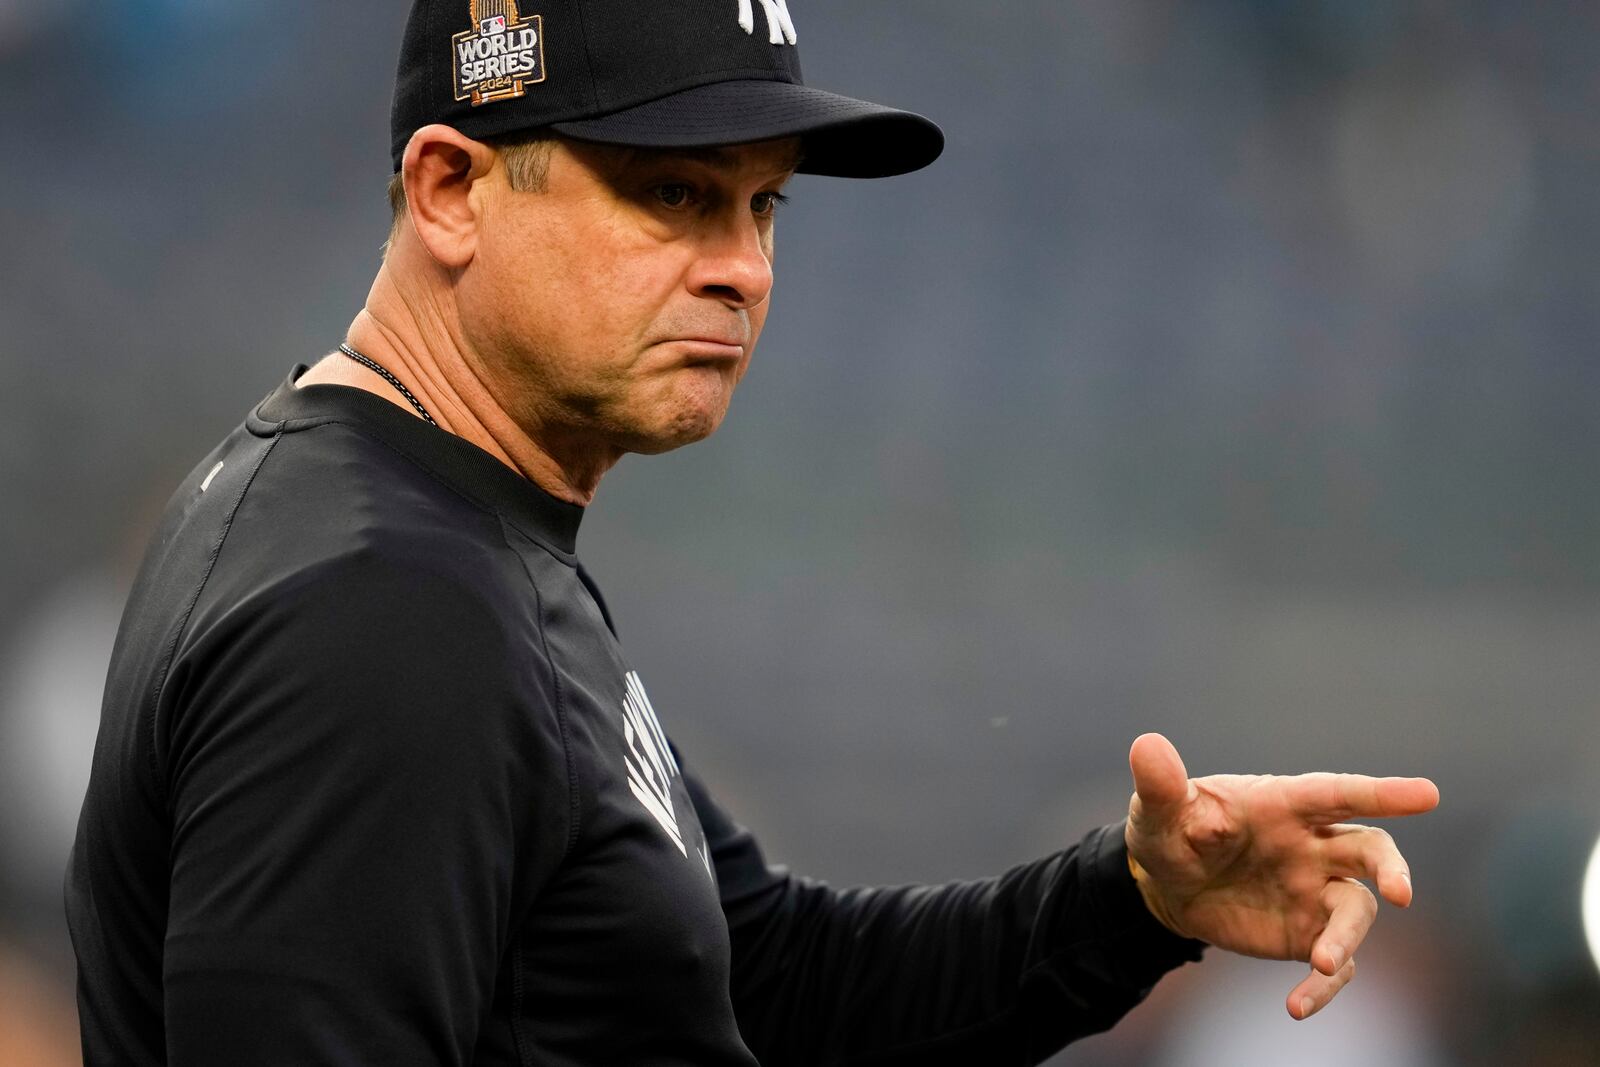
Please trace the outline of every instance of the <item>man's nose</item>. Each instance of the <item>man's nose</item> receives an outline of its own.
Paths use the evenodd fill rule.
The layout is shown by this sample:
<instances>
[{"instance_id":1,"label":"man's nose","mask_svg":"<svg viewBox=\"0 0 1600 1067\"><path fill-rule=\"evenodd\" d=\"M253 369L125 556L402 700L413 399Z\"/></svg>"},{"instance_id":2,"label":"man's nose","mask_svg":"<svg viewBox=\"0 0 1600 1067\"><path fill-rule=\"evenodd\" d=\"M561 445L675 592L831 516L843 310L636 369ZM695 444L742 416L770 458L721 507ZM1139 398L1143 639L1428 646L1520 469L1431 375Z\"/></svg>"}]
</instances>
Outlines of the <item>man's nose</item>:
<instances>
[{"instance_id":1,"label":"man's nose","mask_svg":"<svg viewBox=\"0 0 1600 1067\"><path fill-rule=\"evenodd\" d=\"M761 228L755 218L747 216L718 227L704 236L700 254L690 271L688 282L693 294L719 300L731 308L748 309L758 306L767 299L772 286L773 274Z\"/></svg>"}]
</instances>

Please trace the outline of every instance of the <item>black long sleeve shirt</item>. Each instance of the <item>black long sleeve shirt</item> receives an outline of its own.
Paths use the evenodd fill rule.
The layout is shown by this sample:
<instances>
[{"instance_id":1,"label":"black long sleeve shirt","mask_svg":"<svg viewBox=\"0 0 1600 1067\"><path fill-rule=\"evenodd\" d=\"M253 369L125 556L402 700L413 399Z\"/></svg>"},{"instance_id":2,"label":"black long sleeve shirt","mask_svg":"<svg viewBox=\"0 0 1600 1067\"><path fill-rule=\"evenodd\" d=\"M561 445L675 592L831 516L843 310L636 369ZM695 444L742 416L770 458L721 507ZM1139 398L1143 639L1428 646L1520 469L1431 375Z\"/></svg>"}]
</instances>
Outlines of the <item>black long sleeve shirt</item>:
<instances>
[{"instance_id":1,"label":"black long sleeve shirt","mask_svg":"<svg viewBox=\"0 0 1600 1067\"><path fill-rule=\"evenodd\" d=\"M113 654L91 779L66 884L87 1065L291 1064L657 1065L1033 1063L1076 1036L1111 1026L1168 969L1199 955L1198 944L1171 936L1147 914L1128 875L1119 826L1095 831L1074 847L988 880L937 886L836 890L767 865L751 835L720 810L683 764L573 551L582 509L551 498L480 449L358 389L293 385L301 366L193 471L171 500L131 594Z\"/></svg>"}]
</instances>

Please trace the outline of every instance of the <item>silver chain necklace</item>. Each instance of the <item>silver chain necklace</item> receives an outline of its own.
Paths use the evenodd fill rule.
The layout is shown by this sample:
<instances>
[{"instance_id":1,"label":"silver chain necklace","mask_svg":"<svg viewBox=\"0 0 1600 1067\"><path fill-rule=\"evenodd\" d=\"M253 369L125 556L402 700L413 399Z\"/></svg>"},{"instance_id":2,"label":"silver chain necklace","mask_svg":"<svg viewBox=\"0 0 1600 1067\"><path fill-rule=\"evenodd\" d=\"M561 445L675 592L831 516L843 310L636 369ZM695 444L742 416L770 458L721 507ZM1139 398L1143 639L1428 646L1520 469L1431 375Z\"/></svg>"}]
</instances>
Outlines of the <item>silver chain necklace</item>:
<instances>
[{"instance_id":1,"label":"silver chain necklace","mask_svg":"<svg viewBox=\"0 0 1600 1067\"><path fill-rule=\"evenodd\" d=\"M357 351L346 343L341 342L338 347L340 352L379 374L398 390L428 424L437 426L435 420L405 385L400 382L394 375L369 357Z\"/></svg>"}]
</instances>

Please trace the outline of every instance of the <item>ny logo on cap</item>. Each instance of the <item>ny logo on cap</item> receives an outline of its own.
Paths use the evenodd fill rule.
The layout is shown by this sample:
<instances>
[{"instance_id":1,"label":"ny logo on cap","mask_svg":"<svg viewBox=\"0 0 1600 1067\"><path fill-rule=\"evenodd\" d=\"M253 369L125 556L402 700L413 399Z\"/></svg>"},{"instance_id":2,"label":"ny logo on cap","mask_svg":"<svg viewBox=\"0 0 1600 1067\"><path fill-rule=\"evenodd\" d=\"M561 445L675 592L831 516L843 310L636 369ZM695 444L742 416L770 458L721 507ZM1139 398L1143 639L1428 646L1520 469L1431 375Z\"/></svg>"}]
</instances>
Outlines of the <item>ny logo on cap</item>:
<instances>
[{"instance_id":1,"label":"ny logo on cap","mask_svg":"<svg viewBox=\"0 0 1600 1067\"><path fill-rule=\"evenodd\" d=\"M774 45L790 44L794 46L797 42L797 35L791 16L787 10L785 0L759 0L765 13L769 34L769 42ZM754 34L754 14L751 0L739 0L739 25L748 34Z\"/></svg>"}]
</instances>

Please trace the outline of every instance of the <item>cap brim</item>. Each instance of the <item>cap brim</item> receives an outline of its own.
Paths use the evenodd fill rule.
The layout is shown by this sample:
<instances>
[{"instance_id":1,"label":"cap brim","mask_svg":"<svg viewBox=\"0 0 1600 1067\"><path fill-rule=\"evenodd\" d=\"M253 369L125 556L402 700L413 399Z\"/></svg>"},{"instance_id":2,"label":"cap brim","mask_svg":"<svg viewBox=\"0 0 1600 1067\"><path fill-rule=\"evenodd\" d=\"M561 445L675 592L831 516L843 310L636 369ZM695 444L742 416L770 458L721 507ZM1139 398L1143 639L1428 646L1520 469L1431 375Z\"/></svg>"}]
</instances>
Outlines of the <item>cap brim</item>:
<instances>
[{"instance_id":1,"label":"cap brim","mask_svg":"<svg viewBox=\"0 0 1600 1067\"><path fill-rule=\"evenodd\" d=\"M944 146L943 132L931 120L916 114L788 82L772 80L734 80L698 86L601 117L553 124L555 132L578 140L650 148L696 148L740 144L798 135L804 143L800 173L859 178L885 177L917 170L936 160Z\"/></svg>"}]
</instances>

